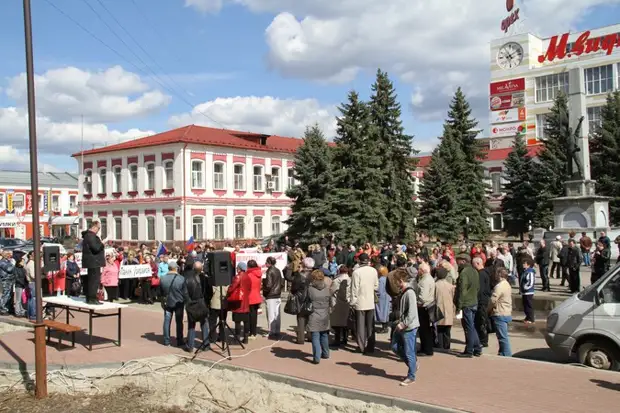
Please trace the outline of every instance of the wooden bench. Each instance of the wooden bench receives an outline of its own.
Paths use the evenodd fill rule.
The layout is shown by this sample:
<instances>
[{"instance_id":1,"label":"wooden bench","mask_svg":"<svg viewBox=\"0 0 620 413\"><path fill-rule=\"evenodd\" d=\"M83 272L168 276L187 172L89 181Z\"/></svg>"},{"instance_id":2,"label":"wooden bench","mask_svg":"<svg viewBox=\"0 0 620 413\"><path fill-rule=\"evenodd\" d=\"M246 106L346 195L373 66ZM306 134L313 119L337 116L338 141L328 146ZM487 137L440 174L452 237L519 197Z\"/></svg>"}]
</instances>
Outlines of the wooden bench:
<instances>
[{"instance_id":1,"label":"wooden bench","mask_svg":"<svg viewBox=\"0 0 620 413\"><path fill-rule=\"evenodd\" d=\"M75 347L75 333L82 330L82 328L53 320L43 320L43 324L44 324L47 330L47 343L51 342L51 334L52 330L58 331L64 334L70 333L71 337L72 347ZM62 335L59 335L59 339L57 348L60 349L62 342Z\"/></svg>"}]
</instances>

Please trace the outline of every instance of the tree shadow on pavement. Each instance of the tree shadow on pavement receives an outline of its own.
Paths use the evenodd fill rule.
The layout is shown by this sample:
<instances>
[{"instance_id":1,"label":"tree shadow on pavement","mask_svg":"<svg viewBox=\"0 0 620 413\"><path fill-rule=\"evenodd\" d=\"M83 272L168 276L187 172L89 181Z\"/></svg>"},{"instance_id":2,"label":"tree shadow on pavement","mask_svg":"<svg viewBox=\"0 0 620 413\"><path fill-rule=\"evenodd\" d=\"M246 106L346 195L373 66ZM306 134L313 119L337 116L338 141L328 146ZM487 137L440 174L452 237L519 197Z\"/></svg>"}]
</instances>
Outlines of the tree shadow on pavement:
<instances>
[{"instance_id":1,"label":"tree shadow on pavement","mask_svg":"<svg viewBox=\"0 0 620 413\"><path fill-rule=\"evenodd\" d=\"M369 364L363 363L351 362L353 363L341 362L337 362L336 365L349 366L358 372L359 375L383 377L391 380L402 381L406 374L398 376L387 374L387 372L383 369L376 368ZM406 367L403 362L404 373L406 373Z\"/></svg>"},{"instance_id":2,"label":"tree shadow on pavement","mask_svg":"<svg viewBox=\"0 0 620 413\"><path fill-rule=\"evenodd\" d=\"M620 383L614 383L604 380L595 379L591 379L590 381L600 387L611 390L618 391L620 392Z\"/></svg>"}]
</instances>

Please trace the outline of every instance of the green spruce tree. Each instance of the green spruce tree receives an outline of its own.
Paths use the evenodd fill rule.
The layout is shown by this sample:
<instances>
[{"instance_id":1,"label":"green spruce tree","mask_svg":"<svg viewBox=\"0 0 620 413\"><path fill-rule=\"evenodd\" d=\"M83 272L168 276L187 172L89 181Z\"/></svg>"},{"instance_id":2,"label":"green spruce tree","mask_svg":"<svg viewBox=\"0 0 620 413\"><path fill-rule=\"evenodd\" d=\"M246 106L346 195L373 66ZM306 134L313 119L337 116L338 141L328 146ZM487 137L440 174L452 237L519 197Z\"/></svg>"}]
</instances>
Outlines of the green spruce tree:
<instances>
[{"instance_id":1,"label":"green spruce tree","mask_svg":"<svg viewBox=\"0 0 620 413\"><path fill-rule=\"evenodd\" d=\"M413 225L415 213L414 188L414 181L411 173L415 168L416 164L413 156L418 152L413 149L413 137L404 133L401 118L402 111L393 84L390 80L387 73L378 69L375 82L372 86L372 93L369 104L371 120L374 127L374 142L378 147L383 159L382 171L383 175L383 187L387 202L384 206L386 217L388 221L387 233L382 235L386 239L408 240L413 234Z\"/></svg>"},{"instance_id":2,"label":"green spruce tree","mask_svg":"<svg viewBox=\"0 0 620 413\"><path fill-rule=\"evenodd\" d=\"M594 131L590 131L591 135L590 145L591 165L591 171L592 177L596 182L596 190L599 195L607 196L611 198L609 203L610 215L610 223L615 226L620 225L620 90L608 95L606 104L601 111L601 126Z\"/></svg>"},{"instance_id":3,"label":"green spruce tree","mask_svg":"<svg viewBox=\"0 0 620 413\"><path fill-rule=\"evenodd\" d=\"M514 146L505 163L505 178L507 182L504 186L505 195L501 205L503 213L504 228L508 235L513 236L519 236L523 241L523 234L527 232L530 221L533 221L537 205L537 194L534 185L536 179L534 167L534 161L528 153L527 147L523 136L517 135L515 138Z\"/></svg>"},{"instance_id":4,"label":"green spruce tree","mask_svg":"<svg viewBox=\"0 0 620 413\"><path fill-rule=\"evenodd\" d=\"M388 231L388 222L385 215L385 209L386 201L382 186L383 182L382 158L379 146L372 139L374 135L368 105L360 100L357 92L351 91L348 96L348 101L339 108L341 115L337 120L337 135L334 141L334 173L336 181L336 188L333 193L334 198L338 200L337 211L339 215L337 235L341 241L358 245L363 242L378 242Z\"/></svg>"},{"instance_id":5,"label":"green spruce tree","mask_svg":"<svg viewBox=\"0 0 620 413\"><path fill-rule=\"evenodd\" d=\"M295 157L294 177L298 184L286 190L286 195L293 200L292 208L292 214L286 222L288 226L287 236L304 244L315 243L325 234L333 232L338 219L331 194L334 188L334 181L331 162L331 151L319 126L315 125L306 129L303 143L297 150Z\"/></svg>"},{"instance_id":6,"label":"green spruce tree","mask_svg":"<svg viewBox=\"0 0 620 413\"><path fill-rule=\"evenodd\" d=\"M459 180L453 178L464 172L465 162L465 156L462 151L460 143L456 138L449 125L445 125L443 135L440 139L440 143L434 150L432 154L430 164L423 176L420 187L420 197L422 201L419 211L418 224L419 228L430 236L446 241L456 241L460 233L464 230L465 220L460 200L462 193Z\"/></svg>"},{"instance_id":7,"label":"green spruce tree","mask_svg":"<svg viewBox=\"0 0 620 413\"><path fill-rule=\"evenodd\" d=\"M448 118L446 122L460 146L463 154L465 166L461 175L456 175L452 178L459 182L461 196L459 197L460 209L463 214L463 219L469 217L469 237L477 239L485 239L489 231L488 216L489 212L488 201L488 186L485 182L483 162L484 154L476 138L480 131L476 129L478 122L471 116L472 110L463 92L459 86L449 106Z\"/></svg>"}]
</instances>

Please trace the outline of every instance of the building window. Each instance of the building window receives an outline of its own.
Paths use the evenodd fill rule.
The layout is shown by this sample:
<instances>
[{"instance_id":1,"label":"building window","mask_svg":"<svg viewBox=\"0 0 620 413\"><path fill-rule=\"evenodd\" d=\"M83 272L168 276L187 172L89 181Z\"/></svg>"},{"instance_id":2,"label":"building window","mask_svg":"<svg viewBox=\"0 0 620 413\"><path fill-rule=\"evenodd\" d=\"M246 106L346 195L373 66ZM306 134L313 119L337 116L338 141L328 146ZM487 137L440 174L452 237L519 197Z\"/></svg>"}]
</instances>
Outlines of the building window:
<instances>
[{"instance_id":1,"label":"building window","mask_svg":"<svg viewBox=\"0 0 620 413\"><path fill-rule=\"evenodd\" d=\"M263 167L261 166L254 166L253 169L253 190L256 191L264 191L263 186Z\"/></svg>"},{"instance_id":2,"label":"building window","mask_svg":"<svg viewBox=\"0 0 620 413\"><path fill-rule=\"evenodd\" d=\"M204 218L199 216L196 216L192 218L192 233L194 237L196 240L200 240L204 239Z\"/></svg>"},{"instance_id":3,"label":"building window","mask_svg":"<svg viewBox=\"0 0 620 413\"><path fill-rule=\"evenodd\" d=\"M281 233L280 222L280 217L278 216L273 216L271 217L272 229L272 235L277 235Z\"/></svg>"},{"instance_id":4,"label":"building window","mask_svg":"<svg viewBox=\"0 0 620 413\"><path fill-rule=\"evenodd\" d=\"M263 217L261 216L255 216L254 219L254 237L257 238L263 238Z\"/></svg>"},{"instance_id":5,"label":"building window","mask_svg":"<svg viewBox=\"0 0 620 413\"><path fill-rule=\"evenodd\" d=\"M147 216L149 217L146 217L147 225L147 240L155 240L155 217L151 216Z\"/></svg>"},{"instance_id":6,"label":"building window","mask_svg":"<svg viewBox=\"0 0 620 413\"><path fill-rule=\"evenodd\" d=\"M225 218L223 217L215 217L214 220L214 239L218 240L222 240L224 239L225 229Z\"/></svg>"},{"instance_id":7,"label":"building window","mask_svg":"<svg viewBox=\"0 0 620 413\"><path fill-rule=\"evenodd\" d=\"M234 190L239 191L243 191L245 188L244 182L244 178L245 170L244 165L239 164L235 164L237 165L234 165Z\"/></svg>"},{"instance_id":8,"label":"building window","mask_svg":"<svg viewBox=\"0 0 620 413\"><path fill-rule=\"evenodd\" d=\"M155 190L155 164L153 163L149 163L145 165L146 173L146 190Z\"/></svg>"},{"instance_id":9,"label":"building window","mask_svg":"<svg viewBox=\"0 0 620 413\"><path fill-rule=\"evenodd\" d=\"M241 239L245 238L245 217L241 216L237 216L239 217L235 217L234 224L234 238L237 239Z\"/></svg>"},{"instance_id":10,"label":"building window","mask_svg":"<svg viewBox=\"0 0 620 413\"><path fill-rule=\"evenodd\" d=\"M225 189L225 167L223 163L214 163L213 168L213 188L216 190L221 190Z\"/></svg>"},{"instance_id":11,"label":"building window","mask_svg":"<svg viewBox=\"0 0 620 413\"><path fill-rule=\"evenodd\" d=\"M88 195L92 194L92 170L88 170L84 172L85 177L84 178L84 184L83 182L84 188L84 194Z\"/></svg>"},{"instance_id":12,"label":"building window","mask_svg":"<svg viewBox=\"0 0 620 413\"><path fill-rule=\"evenodd\" d=\"M60 210L59 201L59 195L52 195L52 210L54 211L58 211Z\"/></svg>"},{"instance_id":13,"label":"building window","mask_svg":"<svg viewBox=\"0 0 620 413\"><path fill-rule=\"evenodd\" d=\"M113 170L113 192L118 193L122 192L122 168L120 167L115 167Z\"/></svg>"},{"instance_id":14,"label":"building window","mask_svg":"<svg viewBox=\"0 0 620 413\"><path fill-rule=\"evenodd\" d=\"M547 115L545 114L538 114L540 115L536 115L536 135L537 139L542 140L543 140L547 138L547 133L546 129L547 123L546 119Z\"/></svg>"},{"instance_id":15,"label":"building window","mask_svg":"<svg viewBox=\"0 0 620 413\"><path fill-rule=\"evenodd\" d=\"M131 217L130 220L130 228L131 240L138 240L139 237L138 232L138 218L136 217Z\"/></svg>"},{"instance_id":16,"label":"building window","mask_svg":"<svg viewBox=\"0 0 620 413\"><path fill-rule=\"evenodd\" d=\"M107 170L104 168L99 170L99 193L104 195L107 191Z\"/></svg>"},{"instance_id":17,"label":"building window","mask_svg":"<svg viewBox=\"0 0 620 413\"><path fill-rule=\"evenodd\" d=\"M560 73L537 77L535 80L536 94L536 103L552 101L556 98L558 91L561 91L568 95L569 80L569 76L568 72Z\"/></svg>"},{"instance_id":18,"label":"building window","mask_svg":"<svg viewBox=\"0 0 620 413\"><path fill-rule=\"evenodd\" d=\"M77 196L75 195L70 195L69 198L69 205L70 209L74 209L77 208Z\"/></svg>"},{"instance_id":19,"label":"building window","mask_svg":"<svg viewBox=\"0 0 620 413\"><path fill-rule=\"evenodd\" d=\"M129 192L137 192L138 190L138 166L134 164L133 165L129 165L128 170L129 168Z\"/></svg>"},{"instance_id":20,"label":"building window","mask_svg":"<svg viewBox=\"0 0 620 413\"><path fill-rule=\"evenodd\" d=\"M291 187L295 186L294 170L293 168L289 168L288 171L288 188L293 188Z\"/></svg>"},{"instance_id":21,"label":"building window","mask_svg":"<svg viewBox=\"0 0 620 413\"><path fill-rule=\"evenodd\" d=\"M174 217L170 216L166 216L165 218L164 216L165 226L165 235L166 241L174 241Z\"/></svg>"},{"instance_id":22,"label":"building window","mask_svg":"<svg viewBox=\"0 0 620 413\"><path fill-rule=\"evenodd\" d=\"M107 238L108 231L107 224L107 219L101 217L99 218L101 226L100 234L100 238L103 239Z\"/></svg>"},{"instance_id":23,"label":"building window","mask_svg":"<svg viewBox=\"0 0 620 413\"><path fill-rule=\"evenodd\" d=\"M122 223L122 218L119 217L114 219L115 231L115 239L120 240L124 239L123 238Z\"/></svg>"},{"instance_id":24,"label":"building window","mask_svg":"<svg viewBox=\"0 0 620 413\"><path fill-rule=\"evenodd\" d=\"M174 182L174 162L172 161L167 161L164 163L165 183L165 188L168 189L173 188Z\"/></svg>"},{"instance_id":25,"label":"building window","mask_svg":"<svg viewBox=\"0 0 620 413\"><path fill-rule=\"evenodd\" d=\"M271 169L272 180L273 184L273 191L276 192L280 192L280 168L276 167L275 167Z\"/></svg>"},{"instance_id":26,"label":"building window","mask_svg":"<svg viewBox=\"0 0 620 413\"><path fill-rule=\"evenodd\" d=\"M204 188L204 184L203 161L198 160L194 160L192 163L192 167L191 171L192 175L192 188Z\"/></svg>"},{"instance_id":27,"label":"building window","mask_svg":"<svg viewBox=\"0 0 620 413\"><path fill-rule=\"evenodd\" d=\"M492 213L491 226L491 230L494 231L502 231L503 227L503 217L501 213L494 213L493 215Z\"/></svg>"},{"instance_id":28,"label":"building window","mask_svg":"<svg viewBox=\"0 0 620 413\"><path fill-rule=\"evenodd\" d=\"M490 174L491 180L492 194L495 195L501 194L502 187L501 182L501 172L495 172Z\"/></svg>"},{"instance_id":29,"label":"building window","mask_svg":"<svg viewBox=\"0 0 620 413\"><path fill-rule=\"evenodd\" d=\"M14 193L13 198L13 208L16 209L24 209L25 205L25 198L24 194L20 193Z\"/></svg>"},{"instance_id":30,"label":"building window","mask_svg":"<svg viewBox=\"0 0 620 413\"><path fill-rule=\"evenodd\" d=\"M613 91L613 65L608 65L584 69L584 77L586 94L590 95L606 93Z\"/></svg>"},{"instance_id":31,"label":"building window","mask_svg":"<svg viewBox=\"0 0 620 413\"><path fill-rule=\"evenodd\" d=\"M587 117L588 121L589 133L593 133L601 126L602 122L601 115L601 111L602 107L598 106L599 107L587 107Z\"/></svg>"}]
</instances>

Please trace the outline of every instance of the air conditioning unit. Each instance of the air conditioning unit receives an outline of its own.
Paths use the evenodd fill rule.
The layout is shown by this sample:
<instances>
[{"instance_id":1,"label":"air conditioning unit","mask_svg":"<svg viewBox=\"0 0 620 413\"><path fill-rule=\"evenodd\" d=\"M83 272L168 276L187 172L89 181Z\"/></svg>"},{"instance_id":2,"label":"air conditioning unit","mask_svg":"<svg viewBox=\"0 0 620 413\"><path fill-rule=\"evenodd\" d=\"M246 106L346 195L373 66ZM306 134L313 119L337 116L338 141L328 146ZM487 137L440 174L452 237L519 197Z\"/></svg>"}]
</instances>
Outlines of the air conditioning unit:
<instances>
[{"instance_id":1,"label":"air conditioning unit","mask_svg":"<svg viewBox=\"0 0 620 413\"><path fill-rule=\"evenodd\" d=\"M267 182L267 189L270 190L274 190L275 188L275 183L273 182Z\"/></svg>"}]
</instances>

